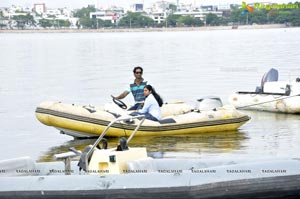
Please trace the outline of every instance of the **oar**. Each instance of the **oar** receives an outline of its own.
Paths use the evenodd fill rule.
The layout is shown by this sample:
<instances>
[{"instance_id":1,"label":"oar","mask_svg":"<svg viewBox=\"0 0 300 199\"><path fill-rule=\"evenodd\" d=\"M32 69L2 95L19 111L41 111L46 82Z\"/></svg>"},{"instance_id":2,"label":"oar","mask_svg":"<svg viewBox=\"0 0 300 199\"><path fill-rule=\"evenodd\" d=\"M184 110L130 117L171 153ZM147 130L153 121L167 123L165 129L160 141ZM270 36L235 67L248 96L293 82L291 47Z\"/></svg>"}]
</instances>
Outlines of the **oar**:
<instances>
[{"instance_id":1,"label":"oar","mask_svg":"<svg viewBox=\"0 0 300 199\"><path fill-rule=\"evenodd\" d=\"M268 101L255 104L248 105L239 107L236 107L236 109L241 109L249 107L263 104L272 102L285 99L294 97L299 96L300 96L300 94L295 95L291 96L290 96L278 99Z\"/></svg>"}]
</instances>

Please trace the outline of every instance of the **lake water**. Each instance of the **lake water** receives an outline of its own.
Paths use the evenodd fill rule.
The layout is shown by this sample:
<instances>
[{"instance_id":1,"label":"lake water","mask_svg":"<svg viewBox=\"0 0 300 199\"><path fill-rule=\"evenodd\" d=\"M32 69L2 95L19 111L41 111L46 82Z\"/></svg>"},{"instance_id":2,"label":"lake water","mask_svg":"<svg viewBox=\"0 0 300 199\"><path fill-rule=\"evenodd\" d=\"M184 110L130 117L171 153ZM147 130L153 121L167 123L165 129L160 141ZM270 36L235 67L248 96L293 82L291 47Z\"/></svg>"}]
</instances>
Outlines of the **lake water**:
<instances>
[{"instance_id":1,"label":"lake water","mask_svg":"<svg viewBox=\"0 0 300 199\"><path fill-rule=\"evenodd\" d=\"M215 95L220 96L225 104L229 95L238 90L254 90L260 83L262 75L272 67L277 68L280 74L280 80L286 80L292 75L300 76L300 28L289 28L287 29L228 30L208 31L178 32L100 33L44 33L0 34L0 130L1 150L0 159L29 156L37 160L50 160L53 154L67 151L69 147L75 146L79 150L94 140L73 140L72 137L60 134L56 129L43 125L37 121L34 114L36 106L41 102L47 100L52 100L85 105L100 105L111 101L110 94L116 95L121 93L133 79L132 68L140 64L144 69L144 77L152 83L167 102L176 101L186 101L195 105L195 100L208 95ZM215 133L203 135L133 138L131 146L146 146L150 152L155 152L170 156L179 156L208 158L231 157L299 157L300 145L300 115L292 115L256 112L246 112L252 117L251 121L241 127L238 131L222 133ZM125 101L128 105L133 102L132 96L128 96ZM113 146L117 143L117 139L109 139Z\"/></svg>"}]
</instances>

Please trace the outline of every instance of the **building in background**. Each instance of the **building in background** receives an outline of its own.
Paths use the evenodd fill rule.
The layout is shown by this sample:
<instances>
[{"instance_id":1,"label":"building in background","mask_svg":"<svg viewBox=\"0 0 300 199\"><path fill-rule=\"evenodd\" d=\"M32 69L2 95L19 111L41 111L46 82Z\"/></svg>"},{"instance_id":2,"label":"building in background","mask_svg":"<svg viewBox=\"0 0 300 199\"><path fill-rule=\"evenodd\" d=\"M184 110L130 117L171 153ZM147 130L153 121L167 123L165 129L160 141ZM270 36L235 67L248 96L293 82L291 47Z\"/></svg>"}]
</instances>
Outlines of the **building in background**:
<instances>
[{"instance_id":1,"label":"building in background","mask_svg":"<svg viewBox=\"0 0 300 199\"><path fill-rule=\"evenodd\" d=\"M45 3L40 3L42 4L34 4L33 10L38 14L41 15L45 13L46 13L46 7Z\"/></svg>"},{"instance_id":2,"label":"building in background","mask_svg":"<svg viewBox=\"0 0 300 199\"><path fill-rule=\"evenodd\" d=\"M144 12L144 4L140 3L136 4L134 4L130 6L129 11L134 12Z\"/></svg>"},{"instance_id":3,"label":"building in background","mask_svg":"<svg viewBox=\"0 0 300 199\"><path fill-rule=\"evenodd\" d=\"M153 19L157 24L164 23L167 17L170 13L170 12L169 8L171 3L166 1L159 1L155 3L154 3L152 7L148 8L147 9L146 11L149 17Z\"/></svg>"},{"instance_id":4,"label":"building in background","mask_svg":"<svg viewBox=\"0 0 300 199\"><path fill-rule=\"evenodd\" d=\"M106 9L99 9L95 12L91 12L90 14L90 18L99 19L103 20L104 21L110 21L114 24L116 24L119 19L124 15L124 9L120 7L114 6L113 6Z\"/></svg>"}]
</instances>

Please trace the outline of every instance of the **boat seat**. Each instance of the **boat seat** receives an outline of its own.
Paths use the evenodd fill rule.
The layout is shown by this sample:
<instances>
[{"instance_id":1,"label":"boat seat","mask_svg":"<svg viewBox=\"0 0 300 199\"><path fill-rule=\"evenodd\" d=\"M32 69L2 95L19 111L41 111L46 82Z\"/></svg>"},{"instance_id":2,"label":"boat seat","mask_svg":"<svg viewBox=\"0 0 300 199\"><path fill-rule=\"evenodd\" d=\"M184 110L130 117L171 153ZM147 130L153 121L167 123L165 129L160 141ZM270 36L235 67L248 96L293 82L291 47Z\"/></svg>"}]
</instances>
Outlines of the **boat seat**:
<instances>
[{"instance_id":1,"label":"boat seat","mask_svg":"<svg viewBox=\"0 0 300 199\"><path fill-rule=\"evenodd\" d=\"M29 157L20 157L22 158L17 158L0 161L0 166L1 170L3 170L6 172L0 172L0 177L1 175L10 176L21 176L38 175L38 171L36 170L36 166L34 161Z\"/></svg>"},{"instance_id":2,"label":"boat seat","mask_svg":"<svg viewBox=\"0 0 300 199\"><path fill-rule=\"evenodd\" d=\"M147 170L147 172L156 172L157 170L156 164L155 163L151 157L148 157L144 159L128 161L127 164L127 169L130 170L135 170L133 171L142 170Z\"/></svg>"},{"instance_id":3,"label":"boat seat","mask_svg":"<svg viewBox=\"0 0 300 199\"><path fill-rule=\"evenodd\" d=\"M167 124L172 123L176 123L176 121L174 119L170 118L165 118L167 119L163 119L158 122L161 124Z\"/></svg>"}]
</instances>

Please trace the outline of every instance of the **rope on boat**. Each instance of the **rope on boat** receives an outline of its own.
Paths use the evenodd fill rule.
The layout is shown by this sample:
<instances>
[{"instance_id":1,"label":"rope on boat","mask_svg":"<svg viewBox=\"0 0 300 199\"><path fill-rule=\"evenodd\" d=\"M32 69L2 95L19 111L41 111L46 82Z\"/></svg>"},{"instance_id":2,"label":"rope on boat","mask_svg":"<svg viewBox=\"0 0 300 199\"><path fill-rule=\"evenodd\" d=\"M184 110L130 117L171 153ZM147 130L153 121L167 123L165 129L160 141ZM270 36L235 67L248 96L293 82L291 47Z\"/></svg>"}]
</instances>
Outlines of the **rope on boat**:
<instances>
[{"instance_id":1,"label":"rope on boat","mask_svg":"<svg viewBox=\"0 0 300 199\"><path fill-rule=\"evenodd\" d=\"M300 94L298 94L296 95L290 96L282 98L269 101L257 103L255 104L245 105L247 106L236 107L236 109L241 109L249 107L263 104L272 102L280 100L284 100L285 99L294 97L299 96L300 96Z\"/></svg>"}]
</instances>

